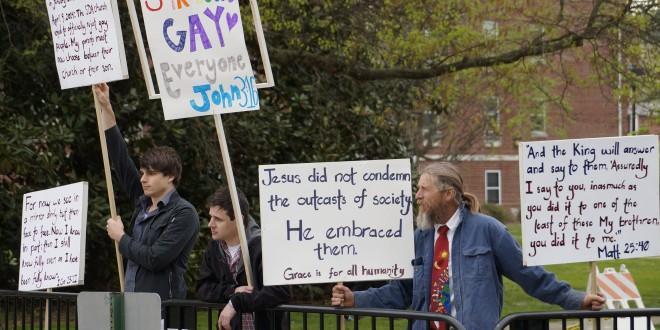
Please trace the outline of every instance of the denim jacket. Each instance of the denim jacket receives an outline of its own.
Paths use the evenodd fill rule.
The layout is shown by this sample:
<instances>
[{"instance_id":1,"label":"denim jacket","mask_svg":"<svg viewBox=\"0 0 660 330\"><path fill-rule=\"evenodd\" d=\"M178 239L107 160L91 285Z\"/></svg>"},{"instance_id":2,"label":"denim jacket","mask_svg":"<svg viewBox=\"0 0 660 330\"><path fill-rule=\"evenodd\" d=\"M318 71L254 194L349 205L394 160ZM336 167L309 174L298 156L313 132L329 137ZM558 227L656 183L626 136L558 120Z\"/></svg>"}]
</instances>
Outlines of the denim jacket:
<instances>
[{"instance_id":1,"label":"denim jacket","mask_svg":"<svg viewBox=\"0 0 660 330\"><path fill-rule=\"evenodd\" d=\"M452 305L456 307L456 318L469 330L493 329L500 318L503 302L503 275L520 285L528 294L547 303L556 304L566 309L579 309L585 293L574 290L565 282L558 281L555 275L538 266L530 267L523 266L521 249L504 225L492 217L477 213L473 213L461 206L461 221L454 234L451 250L452 271L451 288L453 295ZM434 229L416 230L414 239L415 243L414 275L412 280L393 281L379 288L373 288L355 293L356 307L392 308L403 309L409 308L416 311L428 312L434 245ZM413 329L428 329L428 322L416 321L413 325Z\"/></svg>"}]
</instances>

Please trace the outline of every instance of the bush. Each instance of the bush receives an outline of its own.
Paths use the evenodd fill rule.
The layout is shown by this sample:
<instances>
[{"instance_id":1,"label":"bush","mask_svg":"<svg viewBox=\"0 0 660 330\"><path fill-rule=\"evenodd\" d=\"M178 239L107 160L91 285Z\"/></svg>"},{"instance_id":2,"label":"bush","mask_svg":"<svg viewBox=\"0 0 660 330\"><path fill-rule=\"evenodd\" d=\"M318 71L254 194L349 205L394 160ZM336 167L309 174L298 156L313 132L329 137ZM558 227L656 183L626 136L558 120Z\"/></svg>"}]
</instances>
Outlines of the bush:
<instances>
[{"instance_id":1,"label":"bush","mask_svg":"<svg viewBox=\"0 0 660 330\"><path fill-rule=\"evenodd\" d=\"M504 224L517 222L518 219L507 209L500 205L494 204L482 204L481 207L481 213L491 216L495 218Z\"/></svg>"}]
</instances>

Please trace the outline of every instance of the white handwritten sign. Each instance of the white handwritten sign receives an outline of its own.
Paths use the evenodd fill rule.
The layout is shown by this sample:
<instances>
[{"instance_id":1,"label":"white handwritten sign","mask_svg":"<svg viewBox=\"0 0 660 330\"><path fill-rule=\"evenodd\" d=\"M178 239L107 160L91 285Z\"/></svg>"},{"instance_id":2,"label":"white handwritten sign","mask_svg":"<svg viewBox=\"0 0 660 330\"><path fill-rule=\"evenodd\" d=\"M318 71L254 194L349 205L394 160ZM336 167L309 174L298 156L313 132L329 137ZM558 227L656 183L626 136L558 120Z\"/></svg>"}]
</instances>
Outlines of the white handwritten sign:
<instances>
[{"instance_id":1,"label":"white handwritten sign","mask_svg":"<svg viewBox=\"0 0 660 330\"><path fill-rule=\"evenodd\" d=\"M411 191L410 161L406 159L389 160L271 165L259 165L260 201L263 251L264 283L268 285L373 280L412 278L411 261L414 257L413 232L412 218L414 201Z\"/></svg>"},{"instance_id":2,"label":"white handwritten sign","mask_svg":"<svg viewBox=\"0 0 660 330\"><path fill-rule=\"evenodd\" d=\"M116 0L46 0L53 41L57 69L62 89L84 86L128 78L128 74Z\"/></svg>"},{"instance_id":3,"label":"white handwritten sign","mask_svg":"<svg viewBox=\"0 0 660 330\"><path fill-rule=\"evenodd\" d=\"M260 109L255 80L245 42L238 0L200 1L185 1L171 2L160 0L141 1L146 32L162 101L165 119L174 119Z\"/></svg>"},{"instance_id":4,"label":"white handwritten sign","mask_svg":"<svg viewBox=\"0 0 660 330\"><path fill-rule=\"evenodd\" d=\"M524 262L528 265L552 264L587 261L654 256L660 255L659 187L658 136L638 136L606 138L529 142L521 143L519 148L520 164L520 183Z\"/></svg>"},{"instance_id":5,"label":"white handwritten sign","mask_svg":"<svg viewBox=\"0 0 660 330\"><path fill-rule=\"evenodd\" d=\"M85 249L88 185L86 181L26 194L23 197L23 203L20 260L19 277L19 290L24 291L78 285L84 284Z\"/></svg>"}]
</instances>

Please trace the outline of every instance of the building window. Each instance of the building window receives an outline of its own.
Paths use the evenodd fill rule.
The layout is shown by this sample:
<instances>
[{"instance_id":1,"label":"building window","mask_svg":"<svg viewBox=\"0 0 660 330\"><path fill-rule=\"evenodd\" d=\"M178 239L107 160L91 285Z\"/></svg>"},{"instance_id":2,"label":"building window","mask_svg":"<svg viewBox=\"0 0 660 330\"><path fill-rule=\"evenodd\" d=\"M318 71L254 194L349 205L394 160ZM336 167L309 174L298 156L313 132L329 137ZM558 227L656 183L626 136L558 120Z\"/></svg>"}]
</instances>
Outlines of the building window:
<instances>
[{"instance_id":1,"label":"building window","mask_svg":"<svg viewBox=\"0 0 660 330\"><path fill-rule=\"evenodd\" d=\"M442 118L436 112L429 110L423 112L422 127L422 132L423 142L424 146L429 147L439 147L441 143L442 139L442 132L440 126Z\"/></svg>"},{"instance_id":2,"label":"building window","mask_svg":"<svg viewBox=\"0 0 660 330\"><path fill-rule=\"evenodd\" d=\"M546 126L547 118L547 113L545 108L531 112L530 116L531 136L534 137L547 137L547 130Z\"/></svg>"},{"instance_id":3,"label":"building window","mask_svg":"<svg viewBox=\"0 0 660 330\"><path fill-rule=\"evenodd\" d=\"M639 129L640 122L639 118L639 114L637 113L633 114L632 112L628 114L629 130L630 133L635 134Z\"/></svg>"},{"instance_id":4,"label":"building window","mask_svg":"<svg viewBox=\"0 0 660 330\"><path fill-rule=\"evenodd\" d=\"M501 204L501 170L485 170L485 199L486 203L493 204Z\"/></svg>"},{"instance_id":5,"label":"building window","mask_svg":"<svg viewBox=\"0 0 660 330\"><path fill-rule=\"evenodd\" d=\"M485 134L484 138L486 146L491 147L498 147L501 145L500 122L500 103L499 98L495 97L490 97L486 99L484 110L485 110Z\"/></svg>"},{"instance_id":6,"label":"building window","mask_svg":"<svg viewBox=\"0 0 660 330\"><path fill-rule=\"evenodd\" d=\"M491 38L497 38L499 34L498 22L491 20L486 20L482 22L482 30L485 36Z\"/></svg>"},{"instance_id":7,"label":"building window","mask_svg":"<svg viewBox=\"0 0 660 330\"><path fill-rule=\"evenodd\" d=\"M542 43L546 35L544 25L534 24L529 25L530 29L530 40L533 40L533 42L540 42L542 46L542 54L546 54L545 48L545 44ZM529 62L533 64L545 64L545 60L543 55L534 56L528 57Z\"/></svg>"}]
</instances>

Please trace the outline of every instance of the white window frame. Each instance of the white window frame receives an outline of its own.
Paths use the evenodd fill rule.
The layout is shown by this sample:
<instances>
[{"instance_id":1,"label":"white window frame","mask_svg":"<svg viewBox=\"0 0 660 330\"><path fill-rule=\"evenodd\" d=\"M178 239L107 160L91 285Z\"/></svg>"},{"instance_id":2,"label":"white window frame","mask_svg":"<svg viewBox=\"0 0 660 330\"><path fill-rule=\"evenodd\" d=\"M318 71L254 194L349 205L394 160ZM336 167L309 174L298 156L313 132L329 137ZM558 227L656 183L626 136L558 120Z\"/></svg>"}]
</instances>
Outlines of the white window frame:
<instances>
[{"instance_id":1,"label":"white window frame","mask_svg":"<svg viewBox=\"0 0 660 330\"><path fill-rule=\"evenodd\" d=\"M482 30L485 36L489 38L492 38L497 39L499 35L499 25L497 21L493 20L485 20L483 21L482 22Z\"/></svg>"},{"instance_id":2,"label":"white window frame","mask_svg":"<svg viewBox=\"0 0 660 330\"><path fill-rule=\"evenodd\" d=\"M484 105L484 115L487 120L487 126L484 132L484 142L486 147L501 147L502 135L500 131L501 127L501 113L500 109L501 107L500 102L501 104L500 98L495 96L490 97L495 100L495 114L496 118L494 127L496 132L496 137L492 138L488 136L488 130L492 127L489 127L490 123L489 118L489 109Z\"/></svg>"},{"instance_id":3,"label":"white window frame","mask_svg":"<svg viewBox=\"0 0 660 330\"><path fill-rule=\"evenodd\" d=\"M537 115L541 117L542 119L542 129L540 130L535 130L533 126L534 125L530 125L532 129L531 132L531 136L536 138L541 137L546 137L548 136L547 131L547 110L545 107L537 114L535 113L531 115ZM532 124L532 119L530 116L530 124Z\"/></svg>"},{"instance_id":4,"label":"white window frame","mask_svg":"<svg viewBox=\"0 0 660 330\"><path fill-rule=\"evenodd\" d=\"M539 38L543 39L545 36L545 27L541 25L536 24L532 24L530 27L531 35L529 36L533 39ZM535 55L537 56L532 56L528 58L531 64L544 64L546 63L544 55ZM543 48L544 52L545 54L545 47Z\"/></svg>"},{"instance_id":5,"label":"white window frame","mask_svg":"<svg viewBox=\"0 0 660 330\"><path fill-rule=\"evenodd\" d=\"M424 140L426 140L427 135L429 137L430 147L439 147L441 144L443 136L442 135L443 131L436 129L437 123L437 117L434 111L427 110L422 113L424 117L422 121L422 128L421 133Z\"/></svg>"},{"instance_id":6,"label":"white window frame","mask_svg":"<svg viewBox=\"0 0 660 330\"><path fill-rule=\"evenodd\" d=\"M628 131L631 133L635 133L639 131L640 129L640 118L639 113L636 113L634 117L633 116L632 111L631 109L628 115ZM632 130L634 126L635 130Z\"/></svg>"},{"instance_id":7,"label":"white window frame","mask_svg":"<svg viewBox=\"0 0 660 330\"><path fill-rule=\"evenodd\" d=\"M498 193L498 198L497 205L501 205L502 201L502 179L501 170L485 170L484 173L484 201L489 204L488 193L491 190L496 190L500 193ZM496 187L490 187L488 184L488 174L492 174L493 173L497 174L498 178L498 186Z\"/></svg>"}]
</instances>

